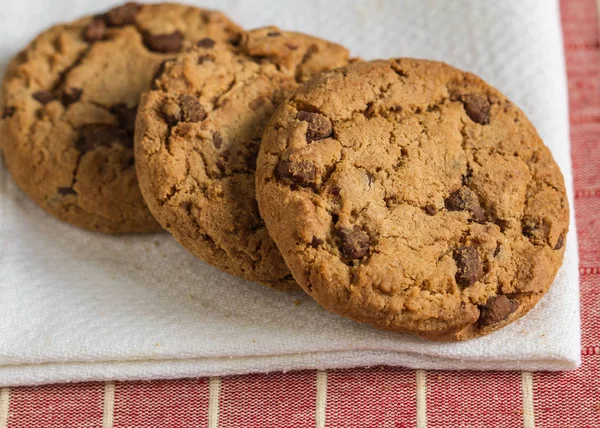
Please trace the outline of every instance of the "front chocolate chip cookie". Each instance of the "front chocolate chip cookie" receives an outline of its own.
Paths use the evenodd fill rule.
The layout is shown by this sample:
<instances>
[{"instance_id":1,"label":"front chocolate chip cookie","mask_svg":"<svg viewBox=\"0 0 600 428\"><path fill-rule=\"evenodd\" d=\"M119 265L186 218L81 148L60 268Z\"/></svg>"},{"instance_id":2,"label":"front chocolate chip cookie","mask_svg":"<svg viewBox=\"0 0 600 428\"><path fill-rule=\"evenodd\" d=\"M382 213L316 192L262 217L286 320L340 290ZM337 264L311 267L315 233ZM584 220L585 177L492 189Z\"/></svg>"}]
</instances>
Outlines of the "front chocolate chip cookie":
<instances>
[{"instance_id":1,"label":"front chocolate chip cookie","mask_svg":"<svg viewBox=\"0 0 600 428\"><path fill-rule=\"evenodd\" d=\"M409 59L357 63L323 74L303 85L277 110L264 134L257 164L257 201L270 233L299 284L324 307L336 313L391 331L406 332L437 340L461 340L481 336L502 327L528 312L549 288L562 261L569 222L569 210L562 176L550 153L524 114L499 92L475 76L441 63Z\"/></svg>"},{"instance_id":2,"label":"front chocolate chip cookie","mask_svg":"<svg viewBox=\"0 0 600 428\"><path fill-rule=\"evenodd\" d=\"M139 109L135 143L136 163L142 193L156 219L180 242L195 255L228 272L280 289L297 288L275 244L271 239L259 214L255 196L255 166L262 133L276 107L304 80L319 72L348 64L348 51L341 46L303 34L287 32L272 27L245 32L235 47L212 38L200 39L193 49L161 67L152 90L143 96ZM276 172L279 179L292 186L311 188L317 185L316 177L321 173L313 162L292 155L280 161ZM297 120L305 125L304 138L312 142L322 141L332 134L332 125L326 117L310 112L300 112Z\"/></svg>"},{"instance_id":3,"label":"front chocolate chip cookie","mask_svg":"<svg viewBox=\"0 0 600 428\"><path fill-rule=\"evenodd\" d=\"M90 230L113 233L158 231L162 230L149 211L139 190L133 157L133 137L137 108L141 93L149 88L159 64L200 40L211 39L226 42L237 40L241 30L220 13L176 4L143 5L128 2L103 14L51 28L40 35L9 65L2 89L5 106L0 129L0 141L7 167L18 186L46 211L67 222ZM203 113L194 104L190 105L184 98L181 121L192 121L200 118Z\"/></svg>"}]
</instances>

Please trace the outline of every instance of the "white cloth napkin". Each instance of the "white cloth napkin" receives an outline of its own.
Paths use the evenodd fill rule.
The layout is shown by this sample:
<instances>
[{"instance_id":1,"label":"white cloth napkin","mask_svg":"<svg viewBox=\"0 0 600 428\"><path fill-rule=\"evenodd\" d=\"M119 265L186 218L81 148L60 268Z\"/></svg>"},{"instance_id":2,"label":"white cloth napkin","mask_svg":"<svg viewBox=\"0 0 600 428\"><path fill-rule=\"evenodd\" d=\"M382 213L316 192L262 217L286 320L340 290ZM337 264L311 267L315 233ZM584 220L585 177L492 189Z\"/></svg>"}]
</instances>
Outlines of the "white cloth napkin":
<instances>
[{"instance_id":1,"label":"white cloth napkin","mask_svg":"<svg viewBox=\"0 0 600 428\"><path fill-rule=\"evenodd\" d=\"M551 290L526 317L487 337L461 343L431 343L408 336L378 331L326 312L303 293L285 294L227 275L194 258L166 234L114 237L77 230L46 215L18 190L5 170L0 166L0 385L92 380L158 378L236 374L310 368L324 369L385 364L421 368L501 370L560 370L577 368L580 361L580 345L577 246L574 219L567 241L565 261ZM205 0L202 6L222 9L246 28L274 24L284 28L309 32L344 44L363 59L410 56L442 60L479 74L524 108L563 169L573 207L565 66L557 0L356 0L306 0L298 1L266 0ZM36 34L49 25L106 9L116 1L81 0L11 2L0 9L0 63L1 67Z\"/></svg>"}]
</instances>

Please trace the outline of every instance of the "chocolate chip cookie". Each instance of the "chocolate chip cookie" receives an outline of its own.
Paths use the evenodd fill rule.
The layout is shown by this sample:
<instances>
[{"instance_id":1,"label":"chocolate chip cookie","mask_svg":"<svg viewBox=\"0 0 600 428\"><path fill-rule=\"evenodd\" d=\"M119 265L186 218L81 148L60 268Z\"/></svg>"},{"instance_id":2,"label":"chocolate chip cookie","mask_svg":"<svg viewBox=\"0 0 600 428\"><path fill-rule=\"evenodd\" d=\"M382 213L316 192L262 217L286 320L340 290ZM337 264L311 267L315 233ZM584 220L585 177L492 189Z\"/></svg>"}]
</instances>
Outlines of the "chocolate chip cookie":
<instances>
[{"instance_id":1,"label":"chocolate chip cookie","mask_svg":"<svg viewBox=\"0 0 600 428\"><path fill-rule=\"evenodd\" d=\"M95 231L110 232L143 232L161 230L143 201L137 182L133 152L133 133L137 106L141 93L148 89L159 64L197 42L212 40L239 42L240 29L220 13L176 4L141 5L129 3L101 15L54 27L41 34L10 63L2 88L4 103L1 111L0 148L3 152L7 167L18 186L46 211L69 223Z\"/></svg>"},{"instance_id":2,"label":"chocolate chip cookie","mask_svg":"<svg viewBox=\"0 0 600 428\"><path fill-rule=\"evenodd\" d=\"M339 45L306 35L282 31L274 27L252 30L244 34L238 47L208 39L175 60L165 62L160 76L155 83L155 89L142 95L135 134L136 165L142 193L156 219L186 248L202 259L228 272L281 289L296 286L276 246L270 238L259 214L255 196L255 164L262 133L276 107L302 82L319 72L348 64L348 51Z\"/></svg>"},{"instance_id":3,"label":"chocolate chip cookie","mask_svg":"<svg viewBox=\"0 0 600 428\"><path fill-rule=\"evenodd\" d=\"M479 78L442 63L409 59L399 59L355 64L319 76L304 85L278 109L265 132L257 163L257 196L260 210L270 233L299 284L324 307L336 313L391 331L406 332L437 340L460 340L481 336L506 325L528 312L549 288L562 261L569 222L569 210L562 174L527 117L507 98Z\"/></svg>"}]
</instances>

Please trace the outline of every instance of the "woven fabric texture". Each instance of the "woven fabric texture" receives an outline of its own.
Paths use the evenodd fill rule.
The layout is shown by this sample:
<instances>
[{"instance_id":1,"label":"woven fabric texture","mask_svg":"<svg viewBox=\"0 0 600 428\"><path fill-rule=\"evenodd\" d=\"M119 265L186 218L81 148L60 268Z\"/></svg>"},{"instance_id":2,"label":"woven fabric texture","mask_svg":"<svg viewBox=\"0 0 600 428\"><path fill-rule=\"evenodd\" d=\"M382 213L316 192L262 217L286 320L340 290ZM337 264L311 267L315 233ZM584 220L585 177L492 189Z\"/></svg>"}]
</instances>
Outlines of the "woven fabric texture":
<instances>
[{"instance_id":1,"label":"woven fabric texture","mask_svg":"<svg viewBox=\"0 0 600 428\"><path fill-rule=\"evenodd\" d=\"M574 170L575 204L580 256L582 331L582 367L575 371L556 373L419 371L386 367L324 372L306 371L293 373L143 382L90 383L8 388L0 389L0 428L51 427L220 427L224 428L325 427L600 427L600 258L600 47L595 0L562 0L561 5L570 93L572 156Z\"/></svg>"}]
</instances>

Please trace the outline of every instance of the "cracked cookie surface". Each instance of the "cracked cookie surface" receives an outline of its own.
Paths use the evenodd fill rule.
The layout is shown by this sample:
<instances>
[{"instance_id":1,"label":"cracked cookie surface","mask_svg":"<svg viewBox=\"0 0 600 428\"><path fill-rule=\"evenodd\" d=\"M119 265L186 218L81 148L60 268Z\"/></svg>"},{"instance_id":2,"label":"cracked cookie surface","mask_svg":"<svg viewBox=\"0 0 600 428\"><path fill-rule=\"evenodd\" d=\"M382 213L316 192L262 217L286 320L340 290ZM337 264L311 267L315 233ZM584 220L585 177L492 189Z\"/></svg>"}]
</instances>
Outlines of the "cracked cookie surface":
<instances>
[{"instance_id":1,"label":"cracked cookie surface","mask_svg":"<svg viewBox=\"0 0 600 428\"><path fill-rule=\"evenodd\" d=\"M295 288L296 284L259 215L255 195L255 163L263 130L275 109L302 81L319 72L348 64L348 51L339 45L302 34L282 31L273 26L250 31L243 35L239 46L233 47L218 42L203 44L165 64L162 75L156 80L155 89L142 96L136 129L135 148L136 163L141 190L154 216L180 243L197 256L230 273L280 289Z\"/></svg>"},{"instance_id":2,"label":"cracked cookie surface","mask_svg":"<svg viewBox=\"0 0 600 428\"><path fill-rule=\"evenodd\" d=\"M7 167L18 186L46 211L67 222L91 230L113 233L157 231L161 229L144 202L138 186L133 157L133 134L137 107L141 93L148 89L159 64L198 42L206 39L237 42L241 30L220 13L176 4L141 5L129 3L100 15L53 27L41 34L10 63L2 87L4 104L0 114L0 148L3 152Z\"/></svg>"},{"instance_id":3,"label":"cracked cookie surface","mask_svg":"<svg viewBox=\"0 0 600 428\"><path fill-rule=\"evenodd\" d=\"M534 306L550 286L562 261L569 222L569 210L562 174L531 123L506 97L477 77L442 63L409 59L357 63L316 77L298 89L276 112L264 134L257 164L257 198L263 219L297 281L320 305L334 312L383 329L410 333L436 340L463 340L487 334L521 317Z\"/></svg>"}]
</instances>

